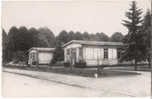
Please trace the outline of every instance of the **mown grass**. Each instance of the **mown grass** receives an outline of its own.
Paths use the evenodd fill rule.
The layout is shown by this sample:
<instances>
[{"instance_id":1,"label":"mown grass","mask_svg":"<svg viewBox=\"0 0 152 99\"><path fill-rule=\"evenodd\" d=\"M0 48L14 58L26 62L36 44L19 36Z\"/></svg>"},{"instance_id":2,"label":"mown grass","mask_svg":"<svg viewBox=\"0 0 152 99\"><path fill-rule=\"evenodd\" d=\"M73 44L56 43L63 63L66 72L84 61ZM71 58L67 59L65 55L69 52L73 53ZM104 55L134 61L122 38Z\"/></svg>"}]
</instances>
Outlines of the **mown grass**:
<instances>
[{"instance_id":1,"label":"mown grass","mask_svg":"<svg viewBox=\"0 0 152 99\"><path fill-rule=\"evenodd\" d=\"M98 77L111 77L126 76L134 76L140 74L140 73L135 72L131 72L127 70L125 72L125 69L121 70L123 69L106 69L102 70L102 72L97 71L97 69L95 68L72 68L74 69L68 68L63 67L65 66L51 67L47 66L43 67L35 67L19 66L12 66L8 65L4 67L15 69L27 70L32 71L47 72L62 74L69 75L79 76L86 77L95 77L94 74L98 74Z\"/></svg>"}]
</instances>

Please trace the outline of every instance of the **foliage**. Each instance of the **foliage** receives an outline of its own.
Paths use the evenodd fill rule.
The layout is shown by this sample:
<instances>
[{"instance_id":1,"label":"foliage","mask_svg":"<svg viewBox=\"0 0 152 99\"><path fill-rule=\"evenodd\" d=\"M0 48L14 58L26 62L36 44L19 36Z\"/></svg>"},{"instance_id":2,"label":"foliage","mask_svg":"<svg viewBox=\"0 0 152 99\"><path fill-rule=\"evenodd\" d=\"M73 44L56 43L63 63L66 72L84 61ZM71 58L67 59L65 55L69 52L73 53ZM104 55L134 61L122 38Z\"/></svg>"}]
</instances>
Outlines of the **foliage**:
<instances>
[{"instance_id":1,"label":"foliage","mask_svg":"<svg viewBox=\"0 0 152 99\"><path fill-rule=\"evenodd\" d=\"M122 34L123 33L117 32L116 32L111 36L110 41L115 42L122 42L124 37Z\"/></svg>"},{"instance_id":2,"label":"foliage","mask_svg":"<svg viewBox=\"0 0 152 99\"><path fill-rule=\"evenodd\" d=\"M84 32L83 35L83 40L90 40L90 36L89 36L88 32Z\"/></svg>"},{"instance_id":3,"label":"foliage","mask_svg":"<svg viewBox=\"0 0 152 99\"><path fill-rule=\"evenodd\" d=\"M64 65L64 67L70 67L70 62L65 62Z\"/></svg>"},{"instance_id":4,"label":"foliage","mask_svg":"<svg viewBox=\"0 0 152 99\"><path fill-rule=\"evenodd\" d=\"M142 38L143 38L143 41L145 46L144 47L145 51L144 49L144 53L146 56L147 61L148 59L149 65L150 67L151 59L150 54L150 50L151 44L150 46L151 42L151 35L152 37L151 33L151 29L150 31L151 27L151 16L150 11L149 9L144 17L143 23L142 26L142 30L143 34L144 34Z\"/></svg>"},{"instance_id":5,"label":"foliage","mask_svg":"<svg viewBox=\"0 0 152 99\"><path fill-rule=\"evenodd\" d=\"M7 53L6 57L7 61L12 61L14 57L15 58L17 59L15 55L16 55L17 52L22 51L25 53L27 53L28 50L32 47L54 47L55 45L55 37L52 31L47 28L41 28L38 30L34 28L27 29L25 26L22 26L18 28L14 26L12 27L11 27L8 33L7 39L9 40L5 40L6 38L5 31L3 31L3 42L7 41L7 44L3 44L3 46L6 45L4 48L5 48L5 53ZM18 57L20 57L19 55Z\"/></svg>"},{"instance_id":6,"label":"foliage","mask_svg":"<svg viewBox=\"0 0 152 99\"><path fill-rule=\"evenodd\" d=\"M92 40L101 41L109 41L109 37L104 33L103 32L101 33L96 33L94 39Z\"/></svg>"},{"instance_id":7,"label":"foliage","mask_svg":"<svg viewBox=\"0 0 152 99\"><path fill-rule=\"evenodd\" d=\"M121 59L122 60L130 61L133 60L135 61L135 64L140 61L143 60L144 56L143 52L143 48L141 47L145 46L141 44L143 40L142 39L143 34L142 34L141 30L141 26L142 20L141 18L142 10L137 8L136 3L134 0L131 5L131 7L127 13L126 11L126 18L127 16L128 20L123 20L124 22L123 24L126 28L127 26L128 31L127 38L124 38L127 40L123 43L125 43L129 46L127 46L125 51Z\"/></svg>"},{"instance_id":8,"label":"foliage","mask_svg":"<svg viewBox=\"0 0 152 99\"><path fill-rule=\"evenodd\" d=\"M16 50L16 43L15 45L16 41L16 37L18 34L18 29L14 26L9 30L8 35L8 40L7 49L8 53L7 51L8 55L7 57L9 62L10 61L11 61L13 57L13 54Z\"/></svg>"},{"instance_id":9,"label":"foliage","mask_svg":"<svg viewBox=\"0 0 152 99\"><path fill-rule=\"evenodd\" d=\"M67 32L64 30L60 32L56 39L57 39L58 42L57 43L61 42L59 43L63 44L64 44L68 42L69 41L69 37ZM60 45L61 44L59 44L59 45Z\"/></svg>"},{"instance_id":10,"label":"foliage","mask_svg":"<svg viewBox=\"0 0 152 99\"><path fill-rule=\"evenodd\" d=\"M20 61L25 61L25 57L24 53L25 55L24 51L19 51L15 52L13 56L14 56L13 59L15 62L16 60L16 63ZM27 60L26 59L26 61L27 61Z\"/></svg>"},{"instance_id":11,"label":"foliage","mask_svg":"<svg viewBox=\"0 0 152 99\"><path fill-rule=\"evenodd\" d=\"M40 40L42 41L43 40L47 46L48 47L55 47L55 37L53 33L49 28L45 27L44 28L40 28L38 29L39 33L38 35Z\"/></svg>"},{"instance_id":12,"label":"foliage","mask_svg":"<svg viewBox=\"0 0 152 99\"><path fill-rule=\"evenodd\" d=\"M54 64L58 61L63 61L64 59L64 51L62 47L61 42L58 42L55 49L53 56L53 58L51 62L53 64Z\"/></svg>"},{"instance_id":13,"label":"foliage","mask_svg":"<svg viewBox=\"0 0 152 99\"><path fill-rule=\"evenodd\" d=\"M3 63L7 62L8 58L7 60L7 47L8 41L8 37L4 29L2 31L2 61Z\"/></svg>"},{"instance_id":14,"label":"foliage","mask_svg":"<svg viewBox=\"0 0 152 99\"><path fill-rule=\"evenodd\" d=\"M86 66L86 62L82 60L80 60L80 61L75 63L75 67L81 68L85 68Z\"/></svg>"},{"instance_id":15,"label":"foliage","mask_svg":"<svg viewBox=\"0 0 152 99\"><path fill-rule=\"evenodd\" d=\"M83 40L83 37L81 33L80 32L76 32L75 35L74 40Z\"/></svg>"}]
</instances>

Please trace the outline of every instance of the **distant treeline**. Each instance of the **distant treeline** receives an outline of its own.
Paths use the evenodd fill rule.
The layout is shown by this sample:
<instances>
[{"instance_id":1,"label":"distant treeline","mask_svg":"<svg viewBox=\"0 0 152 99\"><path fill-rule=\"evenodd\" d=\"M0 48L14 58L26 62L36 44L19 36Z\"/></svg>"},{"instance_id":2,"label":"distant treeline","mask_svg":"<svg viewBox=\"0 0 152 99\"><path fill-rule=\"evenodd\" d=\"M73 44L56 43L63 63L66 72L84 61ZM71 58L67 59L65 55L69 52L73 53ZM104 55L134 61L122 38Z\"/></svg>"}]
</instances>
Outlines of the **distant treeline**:
<instances>
[{"instance_id":1,"label":"distant treeline","mask_svg":"<svg viewBox=\"0 0 152 99\"><path fill-rule=\"evenodd\" d=\"M123 40L124 36L119 32L114 33L111 37L109 37L105 34L103 33L99 33L93 34L86 32L83 33L79 32L74 32L72 31L68 32L64 30L62 31L55 37L54 33L48 28L46 27L41 28L37 29L32 27L33 28L28 29L24 26L22 26L18 28L14 26L13 27L12 26L7 34L3 28L2 34L3 42L3 61L11 61L14 59L16 59L18 53L23 54L23 52L26 56L26 52L32 47L56 47L57 43L59 42L63 44L69 42L67 41L76 40L84 40L101 41L111 41L120 42Z\"/></svg>"}]
</instances>

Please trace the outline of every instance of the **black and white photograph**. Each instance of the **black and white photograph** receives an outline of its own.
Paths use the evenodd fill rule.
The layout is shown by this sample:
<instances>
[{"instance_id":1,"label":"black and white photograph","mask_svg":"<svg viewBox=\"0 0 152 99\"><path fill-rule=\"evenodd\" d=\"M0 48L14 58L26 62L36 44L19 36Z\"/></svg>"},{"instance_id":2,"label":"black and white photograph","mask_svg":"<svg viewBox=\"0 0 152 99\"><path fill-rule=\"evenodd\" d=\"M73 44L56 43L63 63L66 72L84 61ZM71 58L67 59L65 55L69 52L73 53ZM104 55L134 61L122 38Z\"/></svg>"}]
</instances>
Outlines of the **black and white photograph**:
<instances>
[{"instance_id":1,"label":"black and white photograph","mask_svg":"<svg viewBox=\"0 0 152 99\"><path fill-rule=\"evenodd\" d=\"M2 96L10 98L15 97L15 98L22 97L61 97L59 98L68 97L100 97L98 98L107 97L127 97L134 98L141 97L150 99L152 95L151 77L152 69L152 9L151 11L152 4L152 0L43 0L12 0L1 0L1 9L2 53L2 60L1 64L2 68L1 72L2 78Z\"/></svg>"}]
</instances>

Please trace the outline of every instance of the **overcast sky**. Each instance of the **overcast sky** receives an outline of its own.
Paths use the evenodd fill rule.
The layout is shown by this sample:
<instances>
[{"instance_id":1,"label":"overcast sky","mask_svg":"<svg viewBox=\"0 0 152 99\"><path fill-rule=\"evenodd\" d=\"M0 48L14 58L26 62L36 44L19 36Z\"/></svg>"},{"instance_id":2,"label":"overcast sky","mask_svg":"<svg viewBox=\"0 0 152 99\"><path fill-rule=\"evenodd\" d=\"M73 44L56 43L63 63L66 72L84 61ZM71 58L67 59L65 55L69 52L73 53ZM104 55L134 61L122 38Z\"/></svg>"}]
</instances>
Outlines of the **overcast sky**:
<instances>
[{"instance_id":1,"label":"overcast sky","mask_svg":"<svg viewBox=\"0 0 152 99\"><path fill-rule=\"evenodd\" d=\"M10 27L15 26L19 27L20 26L25 26L29 28L32 27L38 28L41 27L48 27L56 35L62 30L66 30L68 31L73 30L74 32L78 31L82 32L82 33L86 31L90 33L104 32L106 34L110 36L115 32L121 32L125 35L127 33L127 29L120 23L122 23L122 19L125 19L125 13L128 9L131 2L131 0L98 0L94 1L78 0L74 0L50 1L31 1L27 0L29 1L11 1L13 2L7 1L3 1L2 4L2 26L5 30L7 33L10 28ZM139 8L142 8L144 13L145 13L147 8L150 8L150 0L136 0Z\"/></svg>"}]
</instances>

